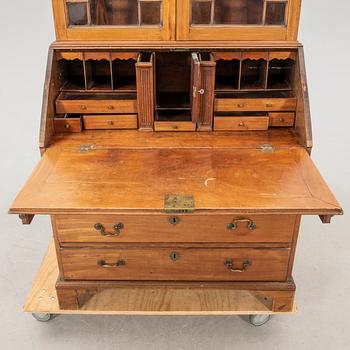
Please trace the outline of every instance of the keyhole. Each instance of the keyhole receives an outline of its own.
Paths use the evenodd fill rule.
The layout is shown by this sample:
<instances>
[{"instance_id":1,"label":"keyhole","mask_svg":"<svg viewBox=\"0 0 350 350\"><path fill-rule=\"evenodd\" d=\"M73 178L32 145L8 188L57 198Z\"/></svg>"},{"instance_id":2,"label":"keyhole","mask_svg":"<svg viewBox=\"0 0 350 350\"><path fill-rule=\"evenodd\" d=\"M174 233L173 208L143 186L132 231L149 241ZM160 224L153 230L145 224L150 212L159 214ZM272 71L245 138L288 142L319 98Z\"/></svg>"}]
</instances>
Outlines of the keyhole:
<instances>
[{"instance_id":1,"label":"keyhole","mask_svg":"<svg viewBox=\"0 0 350 350\"><path fill-rule=\"evenodd\" d=\"M177 217L171 217L170 216L169 221L172 225L177 225L180 221L181 220Z\"/></svg>"},{"instance_id":2,"label":"keyhole","mask_svg":"<svg viewBox=\"0 0 350 350\"><path fill-rule=\"evenodd\" d=\"M177 252L171 252L170 255L171 260L175 261L179 259L180 258L180 254Z\"/></svg>"}]
</instances>

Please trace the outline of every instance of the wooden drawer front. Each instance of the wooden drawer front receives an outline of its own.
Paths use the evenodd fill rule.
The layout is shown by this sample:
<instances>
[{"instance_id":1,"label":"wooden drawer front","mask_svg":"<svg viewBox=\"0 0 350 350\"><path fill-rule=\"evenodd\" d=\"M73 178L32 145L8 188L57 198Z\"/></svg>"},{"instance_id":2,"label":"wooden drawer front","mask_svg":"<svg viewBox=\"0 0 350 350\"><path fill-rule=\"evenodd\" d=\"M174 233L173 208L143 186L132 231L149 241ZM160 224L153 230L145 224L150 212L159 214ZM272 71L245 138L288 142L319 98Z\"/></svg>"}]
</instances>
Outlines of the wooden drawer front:
<instances>
[{"instance_id":1,"label":"wooden drawer front","mask_svg":"<svg viewBox=\"0 0 350 350\"><path fill-rule=\"evenodd\" d=\"M124 249L72 248L61 249L61 253L64 275L64 279L81 280L171 280L184 281L189 280L196 281L282 281L286 279L289 256L289 248L273 249L233 248L229 249L215 248L210 249L169 247L167 248L130 248ZM241 271L229 271L232 270L243 270Z\"/></svg>"},{"instance_id":2,"label":"wooden drawer front","mask_svg":"<svg viewBox=\"0 0 350 350\"><path fill-rule=\"evenodd\" d=\"M159 242L182 242L186 243L197 242L220 242L227 243L246 242L250 243L257 242L267 242L290 243L292 239L296 219L296 215L278 215L244 216L220 215L124 215L117 216L111 215L90 215L57 215L55 221L58 238L61 243L78 242L104 243L109 242L123 243L134 242L146 243ZM103 230L98 230L94 227L97 223L103 225ZM123 228L115 231L114 226L118 225ZM243 221L248 218L252 221ZM109 233L113 235L107 237ZM251 222L252 226L248 227Z\"/></svg>"},{"instance_id":3,"label":"wooden drawer front","mask_svg":"<svg viewBox=\"0 0 350 350\"><path fill-rule=\"evenodd\" d=\"M214 119L214 130L219 131L235 131L258 130L267 130L269 125L269 117L263 117L236 116L232 117L228 116L216 116Z\"/></svg>"},{"instance_id":4,"label":"wooden drawer front","mask_svg":"<svg viewBox=\"0 0 350 350\"><path fill-rule=\"evenodd\" d=\"M293 112L270 112L269 115L269 123L271 127L290 127L294 126L295 117L295 113Z\"/></svg>"},{"instance_id":5,"label":"wooden drawer front","mask_svg":"<svg viewBox=\"0 0 350 350\"><path fill-rule=\"evenodd\" d=\"M68 133L81 132L82 130L82 122L81 118L55 118L54 121L54 128L56 133Z\"/></svg>"},{"instance_id":6,"label":"wooden drawer front","mask_svg":"<svg viewBox=\"0 0 350 350\"><path fill-rule=\"evenodd\" d=\"M126 113L137 113L136 100L132 99L101 100L86 100L88 99L80 100L72 100L58 99L56 102L56 113L97 113L105 114Z\"/></svg>"},{"instance_id":7,"label":"wooden drawer front","mask_svg":"<svg viewBox=\"0 0 350 350\"><path fill-rule=\"evenodd\" d=\"M93 129L137 129L137 114L124 114L126 115L120 114L122 115L107 115L109 116L101 115L83 115L84 124L84 128L88 130Z\"/></svg>"},{"instance_id":8,"label":"wooden drawer front","mask_svg":"<svg viewBox=\"0 0 350 350\"><path fill-rule=\"evenodd\" d=\"M220 98L216 98L215 101L215 111L220 112L245 111L294 111L296 108L296 98L266 98L246 99L242 99Z\"/></svg>"},{"instance_id":9,"label":"wooden drawer front","mask_svg":"<svg viewBox=\"0 0 350 350\"><path fill-rule=\"evenodd\" d=\"M196 131L196 124L191 122L183 121L184 122L179 121L175 122L169 122L163 121L161 122L156 122L154 123L154 127L155 131Z\"/></svg>"}]
</instances>

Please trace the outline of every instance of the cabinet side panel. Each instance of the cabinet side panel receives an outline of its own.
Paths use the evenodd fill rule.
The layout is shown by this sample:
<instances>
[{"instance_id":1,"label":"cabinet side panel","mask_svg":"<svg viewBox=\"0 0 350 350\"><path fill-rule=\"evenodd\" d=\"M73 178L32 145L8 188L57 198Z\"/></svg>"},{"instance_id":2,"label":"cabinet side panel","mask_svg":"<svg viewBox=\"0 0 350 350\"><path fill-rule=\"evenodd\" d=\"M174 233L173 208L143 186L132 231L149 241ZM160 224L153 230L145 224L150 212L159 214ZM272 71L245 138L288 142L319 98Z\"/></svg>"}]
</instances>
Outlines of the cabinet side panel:
<instances>
[{"instance_id":1,"label":"cabinet side panel","mask_svg":"<svg viewBox=\"0 0 350 350\"><path fill-rule=\"evenodd\" d=\"M53 123L55 112L54 102L58 94L56 75L57 77L57 65L54 58L54 49L49 50L47 65L45 81L44 88L41 118L40 134L39 139L39 146L42 150L48 147L54 134L54 127Z\"/></svg>"},{"instance_id":2,"label":"cabinet side panel","mask_svg":"<svg viewBox=\"0 0 350 350\"><path fill-rule=\"evenodd\" d=\"M312 131L310 110L308 89L307 82L305 65L303 48L298 48L298 56L295 73L295 87L297 102L296 114L295 123L295 130L301 144L308 149L312 148L313 143L312 140Z\"/></svg>"}]
</instances>

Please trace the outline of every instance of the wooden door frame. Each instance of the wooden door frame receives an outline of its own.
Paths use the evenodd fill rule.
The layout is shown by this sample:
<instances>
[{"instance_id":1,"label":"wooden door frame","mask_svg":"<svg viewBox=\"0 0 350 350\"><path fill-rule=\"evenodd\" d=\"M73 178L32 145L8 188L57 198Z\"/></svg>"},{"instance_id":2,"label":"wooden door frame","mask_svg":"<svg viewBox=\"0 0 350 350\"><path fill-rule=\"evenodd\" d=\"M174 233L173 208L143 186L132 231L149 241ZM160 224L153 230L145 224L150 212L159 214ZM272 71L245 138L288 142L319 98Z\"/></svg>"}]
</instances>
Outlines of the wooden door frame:
<instances>
[{"instance_id":1,"label":"wooden door frame","mask_svg":"<svg viewBox=\"0 0 350 350\"><path fill-rule=\"evenodd\" d=\"M297 40L301 4L301 0L289 0L287 11L287 25L282 27L283 26L228 26L222 25L213 27L203 26L190 27L190 0L177 0L176 40L242 40L289 41L293 41Z\"/></svg>"},{"instance_id":2,"label":"wooden door frame","mask_svg":"<svg viewBox=\"0 0 350 350\"><path fill-rule=\"evenodd\" d=\"M65 5L66 0L52 0L56 35L57 40L73 40L77 41L108 40L123 40L132 41L136 40L159 41L175 40L176 28L175 29L176 6L176 0L162 0L163 4L162 19L162 26L156 27L128 26L102 26L86 27L82 26L70 27L68 26L66 6Z\"/></svg>"}]
</instances>

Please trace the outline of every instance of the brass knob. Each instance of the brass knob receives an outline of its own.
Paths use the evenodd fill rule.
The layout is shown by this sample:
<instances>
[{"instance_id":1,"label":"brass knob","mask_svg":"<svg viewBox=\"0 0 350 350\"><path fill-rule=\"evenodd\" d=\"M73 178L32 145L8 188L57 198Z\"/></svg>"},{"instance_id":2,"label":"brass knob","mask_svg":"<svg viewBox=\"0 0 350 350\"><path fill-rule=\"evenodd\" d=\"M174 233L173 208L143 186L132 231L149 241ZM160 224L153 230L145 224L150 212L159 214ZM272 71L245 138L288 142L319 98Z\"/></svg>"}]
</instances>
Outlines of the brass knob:
<instances>
[{"instance_id":1,"label":"brass knob","mask_svg":"<svg viewBox=\"0 0 350 350\"><path fill-rule=\"evenodd\" d=\"M83 105L80 106L81 110L87 110L87 106Z\"/></svg>"},{"instance_id":2,"label":"brass knob","mask_svg":"<svg viewBox=\"0 0 350 350\"><path fill-rule=\"evenodd\" d=\"M107 108L109 110L113 110L114 108L114 106L112 105L108 105Z\"/></svg>"},{"instance_id":3,"label":"brass knob","mask_svg":"<svg viewBox=\"0 0 350 350\"><path fill-rule=\"evenodd\" d=\"M283 122L282 123L286 120L283 118L279 118L279 122Z\"/></svg>"},{"instance_id":4,"label":"brass knob","mask_svg":"<svg viewBox=\"0 0 350 350\"><path fill-rule=\"evenodd\" d=\"M272 103L268 103L267 102L266 107L273 107L273 104Z\"/></svg>"},{"instance_id":5,"label":"brass knob","mask_svg":"<svg viewBox=\"0 0 350 350\"><path fill-rule=\"evenodd\" d=\"M240 123L239 121L239 126L242 127L246 126L245 125L245 123L241 121Z\"/></svg>"},{"instance_id":6,"label":"brass knob","mask_svg":"<svg viewBox=\"0 0 350 350\"><path fill-rule=\"evenodd\" d=\"M70 128L70 124L66 123L65 126L66 129L69 129Z\"/></svg>"},{"instance_id":7,"label":"brass knob","mask_svg":"<svg viewBox=\"0 0 350 350\"><path fill-rule=\"evenodd\" d=\"M204 89L200 89L198 92L202 95L204 95L205 91Z\"/></svg>"},{"instance_id":8,"label":"brass knob","mask_svg":"<svg viewBox=\"0 0 350 350\"><path fill-rule=\"evenodd\" d=\"M237 106L240 108L242 108L246 105L242 104L239 104Z\"/></svg>"},{"instance_id":9,"label":"brass knob","mask_svg":"<svg viewBox=\"0 0 350 350\"><path fill-rule=\"evenodd\" d=\"M178 126L177 125L172 125L172 129L176 129L174 130L178 129Z\"/></svg>"},{"instance_id":10,"label":"brass knob","mask_svg":"<svg viewBox=\"0 0 350 350\"><path fill-rule=\"evenodd\" d=\"M110 121L107 121L107 124L112 126L113 124L114 126L114 122L112 120L108 120Z\"/></svg>"}]
</instances>

